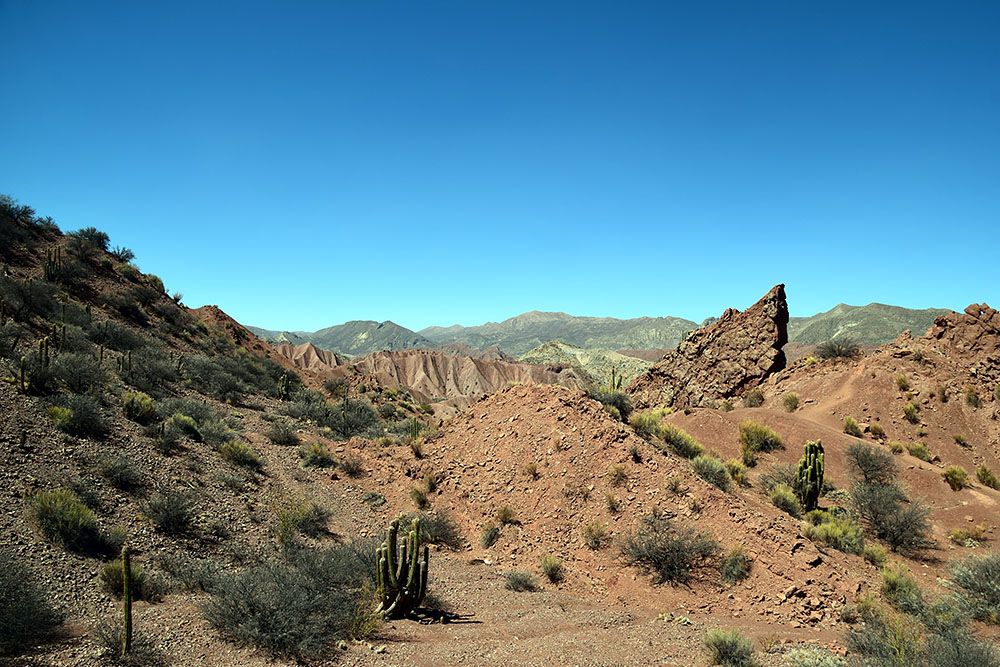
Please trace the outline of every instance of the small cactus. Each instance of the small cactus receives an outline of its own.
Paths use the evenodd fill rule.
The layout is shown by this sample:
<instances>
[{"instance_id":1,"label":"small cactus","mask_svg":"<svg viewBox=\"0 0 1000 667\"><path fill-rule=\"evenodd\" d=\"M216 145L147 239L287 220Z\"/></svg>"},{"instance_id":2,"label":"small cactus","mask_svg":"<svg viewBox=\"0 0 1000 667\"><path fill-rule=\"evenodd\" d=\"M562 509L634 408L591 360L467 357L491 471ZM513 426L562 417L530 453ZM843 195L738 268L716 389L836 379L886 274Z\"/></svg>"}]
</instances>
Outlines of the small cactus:
<instances>
[{"instance_id":1,"label":"small cactus","mask_svg":"<svg viewBox=\"0 0 1000 667\"><path fill-rule=\"evenodd\" d=\"M132 595L130 553L126 544L122 549L121 555L122 563L124 614L124 630L122 634L122 638L121 657L124 658L130 654L132 649L133 624L132 623Z\"/></svg>"},{"instance_id":2,"label":"small cactus","mask_svg":"<svg viewBox=\"0 0 1000 667\"><path fill-rule=\"evenodd\" d=\"M394 519L388 529L387 538L377 550L377 593L380 601L379 612L386 619L398 619L410 616L422 603L426 593L429 557L429 548L424 544L421 555L419 518L414 518L410 531L404 537L402 546L397 544L400 520Z\"/></svg>"},{"instance_id":3,"label":"small cactus","mask_svg":"<svg viewBox=\"0 0 1000 667\"><path fill-rule=\"evenodd\" d=\"M805 442L803 456L800 460L798 470L798 489L801 503L807 512L816 509L818 505L818 501L822 491L824 475L824 451L820 440Z\"/></svg>"}]
</instances>

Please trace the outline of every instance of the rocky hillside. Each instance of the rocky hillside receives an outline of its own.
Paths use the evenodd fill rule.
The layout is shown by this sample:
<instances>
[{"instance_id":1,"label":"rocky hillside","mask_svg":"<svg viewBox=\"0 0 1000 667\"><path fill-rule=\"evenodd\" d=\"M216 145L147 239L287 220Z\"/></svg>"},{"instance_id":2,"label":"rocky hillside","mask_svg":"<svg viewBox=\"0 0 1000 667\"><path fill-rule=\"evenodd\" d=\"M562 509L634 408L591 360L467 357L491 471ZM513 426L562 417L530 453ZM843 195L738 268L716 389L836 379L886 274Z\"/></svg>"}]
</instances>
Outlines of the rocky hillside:
<instances>
[{"instance_id":1,"label":"rocky hillside","mask_svg":"<svg viewBox=\"0 0 1000 667\"><path fill-rule=\"evenodd\" d=\"M882 304L874 303L865 306L852 306L841 303L828 311L808 317L794 317L789 319L788 330L789 342L812 345L839 339L849 339L861 345L878 345L889 342L905 331L909 331L914 335L921 335L926 332L936 317L951 312L945 309L927 309L917 310Z\"/></svg>"},{"instance_id":2,"label":"rocky hillside","mask_svg":"<svg viewBox=\"0 0 1000 667\"><path fill-rule=\"evenodd\" d=\"M520 361L533 364L569 366L578 368L581 375L587 378L593 386L602 387L610 386L613 370L617 381L621 378L623 387L651 366L651 363L635 357L622 354L611 350L583 348L567 344L560 341L553 341L539 346L520 356Z\"/></svg>"}]
</instances>

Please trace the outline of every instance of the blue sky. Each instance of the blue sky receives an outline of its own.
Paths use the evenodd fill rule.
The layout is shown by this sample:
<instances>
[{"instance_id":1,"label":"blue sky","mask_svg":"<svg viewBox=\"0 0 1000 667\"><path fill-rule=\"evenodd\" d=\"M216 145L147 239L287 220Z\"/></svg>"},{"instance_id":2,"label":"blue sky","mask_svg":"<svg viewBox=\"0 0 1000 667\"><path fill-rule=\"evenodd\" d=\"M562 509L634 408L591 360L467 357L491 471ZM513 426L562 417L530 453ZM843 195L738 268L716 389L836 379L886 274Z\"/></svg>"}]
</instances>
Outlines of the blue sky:
<instances>
[{"instance_id":1,"label":"blue sky","mask_svg":"<svg viewBox=\"0 0 1000 667\"><path fill-rule=\"evenodd\" d=\"M54 218L65 230L94 225L135 251L141 268L158 274L192 306L215 302L242 322L280 329L314 329L351 319L391 319L410 328L498 320L532 309L610 316L675 315L697 320L750 304L777 282L786 282L793 315L812 314L842 302L961 308L971 302L998 300L1000 231L1000 3L606 2L64 2L0 0L0 140L0 189Z\"/></svg>"}]
</instances>

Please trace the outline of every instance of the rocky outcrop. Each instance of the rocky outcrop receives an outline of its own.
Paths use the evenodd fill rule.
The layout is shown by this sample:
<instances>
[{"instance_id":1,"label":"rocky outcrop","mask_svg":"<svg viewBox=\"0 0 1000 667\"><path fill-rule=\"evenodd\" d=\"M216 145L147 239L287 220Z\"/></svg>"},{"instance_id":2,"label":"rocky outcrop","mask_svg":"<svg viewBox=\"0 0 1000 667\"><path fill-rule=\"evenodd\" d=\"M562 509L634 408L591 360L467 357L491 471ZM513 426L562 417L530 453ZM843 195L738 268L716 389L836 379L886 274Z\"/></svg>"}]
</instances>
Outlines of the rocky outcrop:
<instances>
[{"instance_id":1,"label":"rocky outcrop","mask_svg":"<svg viewBox=\"0 0 1000 667\"><path fill-rule=\"evenodd\" d=\"M645 373L637 378L627 389L636 407L667 406L682 408L706 405L716 400L737 396L758 385L771 374L784 369L786 361L782 349L788 340L787 329L789 314L783 285L778 285L746 311L727 309L718 321L688 334L675 350L667 354Z\"/></svg>"},{"instance_id":2,"label":"rocky outcrop","mask_svg":"<svg viewBox=\"0 0 1000 667\"><path fill-rule=\"evenodd\" d=\"M983 383L991 390L1000 380L1000 313L985 303L969 305L963 313L951 313L937 318L923 338L928 342L940 353L953 360L960 359L968 369L970 378Z\"/></svg>"}]
</instances>

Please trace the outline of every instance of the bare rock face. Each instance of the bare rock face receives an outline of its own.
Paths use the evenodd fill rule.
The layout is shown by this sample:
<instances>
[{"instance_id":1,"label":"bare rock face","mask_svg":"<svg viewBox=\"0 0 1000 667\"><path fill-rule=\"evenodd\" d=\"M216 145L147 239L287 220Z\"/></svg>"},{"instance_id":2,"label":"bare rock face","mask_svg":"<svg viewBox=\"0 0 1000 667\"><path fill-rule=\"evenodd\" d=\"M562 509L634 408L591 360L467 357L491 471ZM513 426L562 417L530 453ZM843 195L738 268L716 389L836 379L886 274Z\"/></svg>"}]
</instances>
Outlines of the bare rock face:
<instances>
[{"instance_id":1,"label":"bare rock face","mask_svg":"<svg viewBox=\"0 0 1000 667\"><path fill-rule=\"evenodd\" d=\"M779 284L745 312L727 308L720 319L687 335L675 350L667 354L649 370L632 382L627 391L636 407L667 406L682 408L702 406L716 400L737 396L758 385L771 374L784 369L786 361L782 348L788 341L787 326L789 318L784 286Z\"/></svg>"},{"instance_id":2,"label":"bare rock face","mask_svg":"<svg viewBox=\"0 0 1000 667\"><path fill-rule=\"evenodd\" d=\"M969 374L972 379L988 384L988 389L1000 381L1000 313L985 303L969 305L963 313L950 313L937 318L924 337L924 341L929 341L937 351L951 359L961 359L969 370Z\"/></svg>"}]
</instances>

